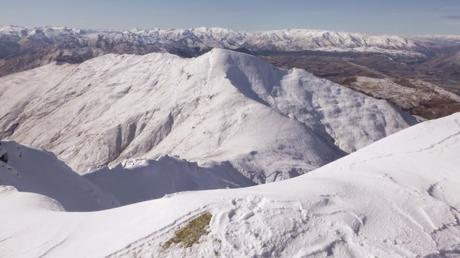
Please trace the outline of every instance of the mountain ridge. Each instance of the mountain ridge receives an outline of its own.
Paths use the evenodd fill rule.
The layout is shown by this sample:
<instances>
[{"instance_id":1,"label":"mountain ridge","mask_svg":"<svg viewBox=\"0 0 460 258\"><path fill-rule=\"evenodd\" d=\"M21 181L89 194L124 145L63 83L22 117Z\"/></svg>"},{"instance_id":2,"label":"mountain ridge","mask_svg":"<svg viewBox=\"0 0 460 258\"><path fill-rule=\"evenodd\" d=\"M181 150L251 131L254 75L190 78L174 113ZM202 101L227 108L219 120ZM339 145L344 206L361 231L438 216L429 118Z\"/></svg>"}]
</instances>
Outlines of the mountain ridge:
<instances>
[{"instance_id":1,"label":"mountain ridge","mask_svg":"<svg viewBox=\"0 0 460 258\"><path fill-rule=\"evenodd\" d=\"M50 150L80 173L107 165L115 165L128 158L157 158L165 155L176 156L201 163L231 161L234 167L256 183L290 178L289 174L302 174L414 123L414 118L381 100L376 100L312 75L300 69L284 70L276 68L253 56L227 50L215 49L200 57L188 59L169 54L155 53L141 56L110 54L87 61L79 65L63 64L52 64L28 71L0 78L2 92L0 97L6 108L0 115L0 135L19 142Z\"/></svg>"},{"instance_id":2,"label":"mountain ridge","mask_svg":"<svg viewBox=\"0 0 460 258\"><path fill-rule=\"evenodd\" d=\"M275 50L292 51L322 49L322 47L334 47L331 51L338 51L342 48L352 50L355 48L364 47L355 51L366 51L365 47L370 47L369 51L383 49L404 50L410 51L416 49L416 44L409 38L393 35L370 35L359 33L353 33L323 30L303 29L283 29L259 31L240 31L216 27L203 27L180 29L134 29L122 31L112 30L103 30L81 29L66 27L45 26L41 27L0 26L0 35L27 38L39 35L42 39L61 40L60 36L83 36L87 35L90 37L102 36L125 37L129 38L136 35L144 38L145 42L152 43L163 43L161 41L181 42L182 40L189 41L189 48L198 46L205 48L228 47L226 48L236 47L234 49L247 47L250 50L258 51L265 50ZM281 41L281 45L277 46L272 40L276 40ZM301 38L304 42L299 41Z\"/></svg>"},{"instance_id":3,"label":"mountain ridge","mask_svg":"<svg viewBox=\"0 0 460 258\"><path fill-rule=\"evenodd\" d=\"M37 67L54 61L70 63L80 63L86 60L108 53L129 54L145 54L155 52L167 52L186 57L196 57L214 48L223 48L245 52L314 50L332 52L383 53L394 55L423 56L420 46L410 39L397 36L368 36L363 34L297 29L278 30L259 32L241 32L218 28L173 29L169 30L156 29L148 30L113 31L84 30L65 27L36 27L0 26L0 76Z\"/></svg>"}]
</instances>

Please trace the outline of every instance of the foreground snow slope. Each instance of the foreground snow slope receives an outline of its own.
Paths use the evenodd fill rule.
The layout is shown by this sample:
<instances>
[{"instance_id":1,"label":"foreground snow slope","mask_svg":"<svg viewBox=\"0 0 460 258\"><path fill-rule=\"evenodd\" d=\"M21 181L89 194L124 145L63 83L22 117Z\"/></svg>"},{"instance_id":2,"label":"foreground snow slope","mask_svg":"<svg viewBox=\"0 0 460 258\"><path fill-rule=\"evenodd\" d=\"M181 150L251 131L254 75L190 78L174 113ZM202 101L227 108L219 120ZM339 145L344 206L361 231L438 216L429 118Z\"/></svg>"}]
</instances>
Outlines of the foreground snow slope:
<instances>
[{"instance_id":1,"label":"foreground snow slope","mask_svg":"<svg viewBox=\"0 0 460 258\"><path fill-rule=\"evenodd\" d=\"M0 147L7 151L8 159L8 163L0 162L0 184L14 187L20 191L38 193L57 200L67 211L87 211L111 208L119 205L119 202L109 193L103 191L97 186L74 172L60 160L50 153L45 152L17 144L13 142L1 142Z\"/></svg>"},{"instance_id":2,"label":"foreground snow slope","mask_svg":"<svg viewBox=\"0 0 460 258\"><path fill-rule=\"evenodd\" d=\"M20 191L36 193L45 195L58 201L66 211L95 211L162 197L168 194L185 191L243 187L254 185L252 181L242 175L227 162L219 164L211 164L207 167L200 167L195 163L166 156L156 160L127 160L112 169L106 167L85 176L79 175L50 153L35 149L12 142L0 142L0 151L5 150L8 157L8 163L0 162L0 185L10 186Z\"/></svg>"},{"instance_id":3,"label":"foreground snow slope","mask_svg":"<svg viewBox=\"0 0 460 258\"><path fill-rule=\"evenodd\" d=\"M322 79L317 78L303 70L280 70L250 55L219 49L215 49L197 58L187 59L168 54L130 55L108 55L92 59L79 65L62 65L52 64L28 71L0 78L0 136L51 151L75 170L84 173L95 170L107 164L114 166L126 159L135 158L155 159L165 155L176 156L205 165L209 163L230 161L234 168L255 183L279 180L302 174L408 126L414 121L384 101L371 98Z\"/></svg>"},{"instance_id":4,"label":"foreground snow slope","mask_svg":"<svg viewBox=\"0 0 460 258\"><path fill-rule=\"evenodd\" d=\"M460 113L445 118L425 122L388 137L341 159L305 175L290 180L241 189L182 193L156 200L100 212L84 213L55 212L55 202L39 196L19 192L6 188L0 193L0 219L2 223L0 253L6 257L99 257L105 256L150 257L187 255L193 257L225 256L230 257L331 257L454 257L460 255L460 189L460 158ZM159 246L167 241L178 227L205 210L212 213L208 234L202 237L199 243L186 250L178 244L164 250Z\"/></svg>"},{"instance_id":5,"label":"foreground snow slope","mask_svg":"<svg viewBox=\"0 0 460 258\"><path fill-rule=\"evenodd\" d=\"M156 160L128 160L117 166L111 169L105 168L83 176L105 191L112 194L123 205L159 198L169 194L183 191L200 190L245 187L255 185L252 181L240 174L230 163L226 162L218 164L211 164L206 167L201 167L195 163L166 156Z\"/></svg>"}]
</instances>

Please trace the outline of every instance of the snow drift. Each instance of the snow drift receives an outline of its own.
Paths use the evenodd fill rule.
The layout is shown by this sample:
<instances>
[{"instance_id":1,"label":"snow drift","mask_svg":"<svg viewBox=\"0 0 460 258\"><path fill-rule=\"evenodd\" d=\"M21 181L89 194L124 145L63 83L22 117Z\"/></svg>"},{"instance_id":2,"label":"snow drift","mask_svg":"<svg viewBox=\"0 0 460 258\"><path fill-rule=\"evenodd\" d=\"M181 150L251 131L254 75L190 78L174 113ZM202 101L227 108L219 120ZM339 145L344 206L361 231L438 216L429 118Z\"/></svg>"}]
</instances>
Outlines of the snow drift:
<instances>
[{"instance_id":1,"label":"snow drift","mask_svg":"<svg viewBox=\"0 0 460 258\"><path fill-rule=\"evenodd\" d=\"M0 162L0 184L6 186L10 186L22 192L31 192L47 196L58 201L63 208L69 211L87 211L111 208L119 205L119 203L112 195L100 190L100 188L74 172L61 161L52 154L24 146L19 145L13 142L1 142L0 146L6 150L8 155L8 163Z\"/></svg>"},{"instance_id":2,"label":"snow drift","mask_svg":"<svg viewBox=\"0 0 460 258\"><path fill-rule=\"evenodd\" d=\"M157 160L127 160L112 169L106 167L84 176L79 175L52 154L41 150L35 149L12 142L0 142L0 153L5 150L8 157L8 162L0 161L0 184L11 190L15 189L24 192L30 192L40 194L56 200L59 204L60 209L68 211L96 211L163 197L166 195L182 191L200 190L226 188L236 188L254 185L252 181L242 175L227 162L216 164L211 164L207 167L200 167L195 163L171 157L165 156Z\"/></svg>"},{"instance_id":3,"label":"snow drift","mask_svg":"<svg viewBox=\"0 0 460 258\"><path fill-rule=\"evenodd\" d=\"M207 167L200 167L195 163L164 156L157 160L129 160L111 169L105 168L86 175L86 178L105 191L113 194L118 201L123 205L159 198L166 195L184 191L213 189L234 188L245 187L255 185L252 181L240 174L230 163L226 162L218 164L213 164Z\"/></svg>"},{"instance_id":4,"label":"snow drift","mask_svg":"<svg viewBox=\"0 0 460 258\"><path fill-rule=\"evenodd\" d=\"M10 188L4 188L0 193L0 219L2 223L0 253L8 257L99 257L103 256L122 257L169 257L190 256L263 257L268 256L285 257L454 257L460 254L459 192L460 176L458 172L460 165L460 113L445 118L425 122L388 137L341 159L305 175L290 180L241 189L181 193L156 200L99 212L85 213L56 212L56 203L41 196L17 192ZM184 248L180 244L162 247L173 235L177 229L203 212L210 212L212 216L207 232L191 248Z\"/></svg>"}]
</instances>

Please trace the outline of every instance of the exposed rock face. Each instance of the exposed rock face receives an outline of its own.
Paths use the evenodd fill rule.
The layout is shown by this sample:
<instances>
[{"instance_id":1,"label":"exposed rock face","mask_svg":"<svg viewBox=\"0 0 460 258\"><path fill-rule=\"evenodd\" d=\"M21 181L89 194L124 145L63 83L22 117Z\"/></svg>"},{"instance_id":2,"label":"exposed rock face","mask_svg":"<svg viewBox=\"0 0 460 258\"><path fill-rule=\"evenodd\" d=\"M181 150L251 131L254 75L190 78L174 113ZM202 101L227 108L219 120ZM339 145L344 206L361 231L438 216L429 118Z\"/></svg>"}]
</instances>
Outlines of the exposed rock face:
<instances>
[{"instance_id":1,"label":"exposed rock face","mask_svg":"<svg viewBox=\"0 0 460 258\"><path fill-rule=\"evenodd\" d=\"M379 79L366 77L356 77L345 81L343 84L357 91L359 91L376 98L385 99L405 110L409 111L413 114L428 119L433 119L449 115L460 111L460 96L452 93L441 88L426 82L418 80L391 79L387 78L383 79Z\"/></svg>"},{"instance_id":2,"label":"exposed rock face","mask_svg":"<svg viewBox=\"0 0 460 258\"><path fill-rule=\"evenodd\" d=\"M333 81L379 99L385 99L410 112L415 115L429 119L442 117L460 111L460 106L458 96L460 96L460 46L453 43L446 45L436 42L436 45L424 43L427 50L425 56L389 56L385 54L365 53L330 53L313 51L293 53L272 53L264 54L263 59L277 66L288 68L302 68L316 75ZM364 78L368 78L364 84Z\"/></svg>"}]
</instances>

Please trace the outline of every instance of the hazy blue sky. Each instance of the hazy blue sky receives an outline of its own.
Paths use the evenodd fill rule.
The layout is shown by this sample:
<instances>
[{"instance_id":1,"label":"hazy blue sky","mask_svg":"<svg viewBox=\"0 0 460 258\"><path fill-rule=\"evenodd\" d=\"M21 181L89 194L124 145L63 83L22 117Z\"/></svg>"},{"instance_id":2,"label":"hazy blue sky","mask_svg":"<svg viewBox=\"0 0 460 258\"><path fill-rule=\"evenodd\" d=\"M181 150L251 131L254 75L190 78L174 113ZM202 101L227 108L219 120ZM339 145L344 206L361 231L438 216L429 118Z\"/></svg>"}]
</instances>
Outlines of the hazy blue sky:
<instances>
[{"instance_id":1,"label":"hazy blue sky","mask_svg":"<svg viewBox=\"0 0 460 258\"><path fill-rule=\"evenodd\" d=\"M209 26L248 30L259 30L285 28L305 28L338 30L356 32L406 34L460 34L460 0L276 0L241 0L227 1L195 0L169 0L165 1L149 0L45 0L0 0L0 24L8 24L34 26L39 25L63 25L84 28L111 29L150 28L156 27L163 28L183 28L203 26Z\"/></svg>"}]
</instances>

